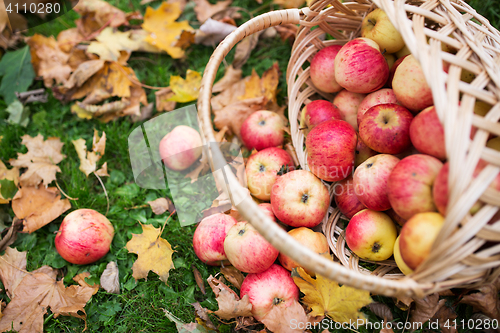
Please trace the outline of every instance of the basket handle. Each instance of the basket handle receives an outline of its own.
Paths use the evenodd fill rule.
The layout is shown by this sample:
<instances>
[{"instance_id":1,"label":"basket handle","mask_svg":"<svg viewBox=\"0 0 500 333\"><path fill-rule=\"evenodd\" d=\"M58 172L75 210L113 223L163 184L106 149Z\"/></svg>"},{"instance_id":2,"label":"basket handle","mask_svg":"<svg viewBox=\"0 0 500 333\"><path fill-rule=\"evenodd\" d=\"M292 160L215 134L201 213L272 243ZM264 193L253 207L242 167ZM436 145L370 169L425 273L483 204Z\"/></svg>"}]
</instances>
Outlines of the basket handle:
<instances>
[{"instance_id":1,"label":"basket handle","mask_svg":"<svg viewBox=\"0 0 500 333\"><path fill-rule=\"evenodd\" d=\"M412 296L423 297L429 289L432 289L432 284L426 285L424 290L423 286L410 279L398 280L381 279L371 275L360 274L317 254L299 243L284 230L271 220L250 196L229 168L225 168L225 174L217 171L213 174L218 184L223 184L224 191L233 199L233 203L237 201L236 207L242 216L258 230L260 234L268 240L279 252L284 252L303 267L330 279L355 288L367 290L374 293L389 296ZM310 11L309 7L301 9L292 9L275 11L260 15L250 20L238 28L225 38L218 46L211 57L205 69L201 84L198 102L198 110L202 126L202 131L208 144L208 150L215 164L225 160L217 144L209 144L216 142L211 120L211 102L212 88L217 71L223 59L236 44L244 38L254 33L265 29L269 27L284 24L299 24L302 15ZM287 253L287 249L294 249Z\"/></svg>"}]
</instances>

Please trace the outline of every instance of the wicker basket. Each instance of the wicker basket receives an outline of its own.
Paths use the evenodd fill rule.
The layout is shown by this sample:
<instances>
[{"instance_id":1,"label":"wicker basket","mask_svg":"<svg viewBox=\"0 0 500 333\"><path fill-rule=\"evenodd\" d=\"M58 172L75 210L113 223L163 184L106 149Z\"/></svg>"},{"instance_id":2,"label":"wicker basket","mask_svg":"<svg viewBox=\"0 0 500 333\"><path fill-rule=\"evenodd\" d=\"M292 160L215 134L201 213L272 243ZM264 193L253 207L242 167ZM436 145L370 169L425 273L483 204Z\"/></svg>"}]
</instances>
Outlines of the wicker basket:
<instances>
[{"instance_id":1,"label":"wicker basket","mask_svg":"<svg viewBox=\"0 0 500 333\"><path fill-rule=\"evenodd\" d=\"M225 181L220 173L216 175L218 183L225 183L241 215L255 226L261 234L279 250L294 259L304 267L340 283L388 296L422 297L434 292L455 287L471 287L490 282L500 276L500 222L487 224L500 207L500 194L487 188L500 170L500 152L485 147L489 134L500 136L500 33L464 1L442 0L413 1L395 0L360 0L343 3L337 0L318 0L308 8L276 11L261 15L242 25L225 39L214 52L207 66L203 77L198 106L205 139L209 142L215 142L210 108L211 91L217 70L226 54L244 37L269 27L284 24L298 24L299 28L287 72L289 115L293 142L302 168L307 169L306 161L307 151L303 151L304 135L299 129L297 120L304 105L318 94L330 101L334 96L319 92L311 83L308 65L317 50L332 44L343 44L359 35L361 19L376 7L382 8L402 35L410 51L420 62L432 90L437 113L445 129L447 156L450 163L450 196L446 221L435 243L430 257L410 276L403 276L391 260L376 263L380 266L373 271L361 268L357 256L351 254L345 246L339 221L341 216L338 210L331 208L325 220L324 231L337 260L331 261L300 245L282 229L268 218L251 198L232 173L227 173ZM484 118L473 114L473 110L476 98L494 106ZM472 181L472 174L480 157L490 164ZM460 81L461 69L466 69L477 76L470 84ZM479 199L485 204L473 217L467 212ZM215 144L210 149L211 158L219 160L223 157ZM457 49L456 54L441 52L441 42ZM473 140L469 140L471 125L479 128ZM448 74L442 70L442 60L451 64ZM325 32L336 39L323 41L319 37ZM498 243L485 249L480 248L487 241Z\"/></svg>"}]
</instances>

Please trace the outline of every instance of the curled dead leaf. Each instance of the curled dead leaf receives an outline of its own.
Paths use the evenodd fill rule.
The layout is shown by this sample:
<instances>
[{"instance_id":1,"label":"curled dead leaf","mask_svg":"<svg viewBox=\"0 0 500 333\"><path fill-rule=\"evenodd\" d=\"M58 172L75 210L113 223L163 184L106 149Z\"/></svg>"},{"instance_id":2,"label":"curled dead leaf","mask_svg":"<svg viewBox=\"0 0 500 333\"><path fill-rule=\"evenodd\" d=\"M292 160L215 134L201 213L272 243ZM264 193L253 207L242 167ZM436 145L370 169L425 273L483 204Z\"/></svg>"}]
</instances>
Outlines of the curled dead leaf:
<instances>
[{"instance_id":1,"label":"curled dead leaf","mask_svg":"<svg viewBox=\"0 0 500 333\"><path fill-rule=\"evenodd\" d=\"M99 284L95 284L91 285L87 282L86 283L85 278L91 277L89 272L81 272L83 273L77 274L74 278L73 276L73 280L79 284L80 286L89 288L93 289L93 293L91 294L95 295L100 287Z\"/></svg>"},{"instance_id":2,"label":"curled dead leaf","mask_svg":"<svg viewBox=\"0 0 500 333\"><path fill-rule=\"evenodd\" d=\"M288 307L277 306L273 306L271 310L261 321L271 332L278 333L303 332L309 320L303 307L294 299ZM296 323L296 325L292 325L291 323Z\"/></svg>"},{"instance_id":3,"label":"curled dead leaf","mask_svg":"<svg viewBox=\"0 0 500 333\"><path fill-rule=\"evenodd\" d=\"M410 321L413 323L424 323L433 317L445 304L446 300L444 299L439 300L439 294L435 293L420 299L414 299L415 305L414 309L411 310L410 315Z\"/></svg>"},{"instance_id":4,"label":"curled dead leaf","mask_svg":"<svg viewBox=\"0 0 500 333\"><path fill-rule=\"evenodd\" d=\"M259 31L245 38L240 42L236 46L234 59L232 65L236 68L241 68L247 61L250 57L252 51L257 45L259 38L263 31Z\"/></svg>"},{"instance_id":5,"label":"curled dead leaf","mask_svg":"<svg viewBox=\"0 0 500 333\"><path fill-rule=\"evenodd\" d=\"M233 266L223 266L225 267L221 267L221 272L227 281L228 281L234 286L239 289L240 289L244 279L244 276L241 271L240 271Z\"/></svg>"},{"instance_id":6,"label":"curled dead leaf","mask_svg":"<svg viewBox=\"0 0 500 333\"><path fill-rule=\"evenodd\" d=\"M213 313L222 319L229 320L238 317L247 317L252 316L251 309L252 311L252 307L247 294L241 300L238 295L227 286L217 279L211 276L207 280L207 281L214 292L215 293L219 308L218 310Z\"/></svg>"},{"instance_id":7,"label":"curled dead leaf","mask_svg":"<svg viewBox=\"0 0 500 333\"><path fill-rule=\"evenodd\" d=\"M156 107L157 111L161 112L162 111L170 111L174 110L176 106L176 102L170 100L174 95L174 93L171 88L172 87L168 87L162 89L155 92L156 100Z\"/></svg>"},{"instance_id":8,"label":"curled dead leaf","mask_svg":"<svg viewBox=\"0 0 500 333\"><path fill-rule=\"evenodd\" d=\"M224 76L216 83L214 85L212 89L212 92L217 93L225 90L228 89L241 80L242 73L242 69L236 69L231 65L230 65L226 68Z\"/></svg>"},{"instance_id":9,"label":"curled dead leaf","mask_svg":"<svg viewBox=\"0 0 500 333\"><path fill-rule=\"evenodd\" d=\"M492 283L492 284L485 285L477 288L477 292L474 292L464 296L460 301L460 303L468 304L472 306L475 311L481 312L493 319L500 321L500 300L498 296L499 291L498 286Z\"/></svg>"},{"instance_id":10,"label":"curled dead leaf","mask_svg":"<svg viewBox=\"0 0 500 333\"><path fill-rule=\"evenodd\" d=\"M173 204L171 200L167 198L161 197L151 201L146 202L150 205L150 206L154 214L159 215L163 214L167 211L172 211L176 209L174 207L173 209Z\"/></svg>"},{"instance_id":11,"label":"curled dead leaf","mask_svg":"<svg viewBox=\"0 0 500 333\"><path fill-rule=\"evenodd\" d=\"M236 29L236 26L208 18L203 24L196 32L194 38L194 43L203 45L208 46L215 46L221 42L224 38Z\"/></svg>"},{"instance_id":12,"label":"curled dead leaf","mask_svg":"<svg viewBox=\"0 0 500 333\"><path fill-rule=\"evenodd\" d=\"M193 274L195 278L196 283L203 295L204 294L205 296L206 292L204 282L203 278L202 278L201 274L197 268L193 265L191 266L192 268Z\"/></svg>"},{"instance_id":13,"label":"curled dead leaf","mask_svg":"<svg viewBox=\"0 0 500 333\"><path fill-rule=\"evenodd\" d=\"M109 293L120 294L119 272L117 264L113 261L108 263L100 278L100 283L103 289L104 289Z\"/></svg>"},{"instance_id":14,"label":"curled dead leaf","mask_svg":"<svg viewBox=\"0 0 500 333\"><path fill-rule=\"evenodd\" d=\"M97 162L101 159L105 152L106 139L106 135L104 131L101 138L99 136L97 130L94 130L93 143L92 147L92 151L87 151L86 143L84 139L80 139L74 140L72 142L80 160L80 165L79 169L88 177L88 175L94 172L100 176L109 176L107 172L107 166L105 162L101 169L97 170Z\"/></svg>"},{"instance_id":15,"label":"curled dead leaf","mask_svg":"<svg viewBox=\"0 0 500 333\"><path fill-rule=\"evenodd\" d=\"M203 23L210 18L215 14L223 10L229 6L232 2L232 0L219 1L215 4L211 4L206 0L194 0L196 5L194 9L198 20L201 23Z\"/></svg>"},{"instance_id":16,"label":"curled dead leaf","mask_svg":"<svg viewBox=\"0 0 500 333\"><path fill-rule=\"evenodd\" d=\"M79 31L85 38L102 27L106 24L111 27L117 27L123 25L128 25L127 15L122 11L105 1L99 0L80 0L73 10L80 14L80 18L76 20L76 24Z\"/></svg>"}]
</instances>

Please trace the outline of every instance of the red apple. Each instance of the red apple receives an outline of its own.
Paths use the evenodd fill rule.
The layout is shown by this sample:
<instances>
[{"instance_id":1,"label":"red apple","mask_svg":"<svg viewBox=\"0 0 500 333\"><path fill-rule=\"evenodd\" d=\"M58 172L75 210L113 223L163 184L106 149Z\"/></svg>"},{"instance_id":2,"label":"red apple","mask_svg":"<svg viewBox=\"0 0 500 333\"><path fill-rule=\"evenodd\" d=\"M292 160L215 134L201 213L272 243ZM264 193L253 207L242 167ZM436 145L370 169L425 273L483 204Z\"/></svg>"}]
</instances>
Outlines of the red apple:
<instances>
[{"instance_id":1,"label":"red apple","mask_svg":"<svg viewBox=\"0 0 500 333\"><path fill-rule=\"evenodd\" d=\"M323 219L328 210L330 203L330 199L328 190L324 184L310 172L305 170L296 170L285 174L278 179L273 186L271 194L271 203L275 216L282 222L287 225L294 227L313 227L319 224Z\"/></svg>"},{"instance_id":2,"label":"red apple","mask_svg":"<svg viewBox=\"0 0 500 333\"><path fill-rule=\"evenodd\" d=\"M261 200L269 201L272 187L279 175L277 174L283 166L288 166L289 170L294 170L294 164L290 155L283 149L275 147L271 147L259 151L248 158L245 168L248 189L253 196Z\"/></svg>"},{"instance_id":3,"label":"red apple","mask_svg":"<svg viewBox=\"0 0 500 333\"><path fill-rule=\"evenodd\" d=\"M90 209L79 209L70 213L64 218L56 235L55 240L55 246L58 253L67 261L74 264L84 265L92 263L97 261L103 257L109 252L111 243L114 235L114 230L113 226L105 216L94 210Z\"/></svg>"},{"instance_id":4,"label":"red apple","mask_svg":"<svg viewBox=\"0 0 500 333\"><path fill-rule=\"evenodd\" d=\"M425 109L415 116L410 126L410 138L413 145L418 151L424 154L430 155L442 160L446 160L446 151L444 135L444 129L438 117L434 105Z\"/></svg>"},{"instance_id":5,"label":"red apple","mask_svg":"<svg viewBox=\"0 0 500 333\"><path fill-rule=\"evenodd\" d=\"M180 171L187 169L197 160L201 157L202 151L202 142L199 132L188 126L180 125L176 127L169 133L163 137L159 144L159 150L160 156L164 164L171 170Z\"/></svg>"},{"instance_id":6,"label":"red apple","mask_svg":"<svg viewBox=\"0 0 500 333\"><path fill-rule=\"evenodd\" d=\"M383 104L397 104L397 100L395 95L392 89L387 88L381 89L369 94L363 99L358 108L357 118L358 127L364 115L371 107L376 105Z\"/></svg>"},{"instance_id":7,"label":"red apple","mask_svg":"<svg viewBox=\"0 0 500 333\"><path fill-rule=\"evenodd\" d=\"M193 247L195 253L201 261L209 265L217 266L221 264L221 262L227 260L224 250L224 240L230 228L238 222L231 216L219 213L204 218L198 225L193 236Z\"/></svg>"},{"instance_id":8,"label":"red apple","mask_svg":"<svg viewBox=\"0 0 500 333\"><path fill-rule=\"evenodd\" d=\"M366 96L366 94L361 94L348 91L349 90L342 90L334 97L333 104L337 106L342 115L342 119L348 122L357 131L358 129L357 114L359 106L362 101Z\"/></svg>"},{"instance_id":9,"label":"red apple","mask_svg":"<svg viewBox=\"0 0 500 333\"><path fill-rule=\"evenodd\" d=\"M389 67L383 56L377 43L370 39L366 38L357 38L345 44L340 50L335 58L335 79L342 87L352 92L361 93L366 94L377 90L383 87L389 75Z\"/></svg>"},{"instance_id":10,"label":"red apple","mask_svg":"<svg viewBox=\"0 0 500 333\"><path fill-rule=\"evenodd\" d=\"M329 102L325 100L315 100L306 105L303 109L301 113L300 127L307 134L312 128L321 123L328 120L334 119L343 120L342 115L338 107Z\"/></svg>"},{"instance_id":11,"label":"red apple","mask_svg":"<svg viewBox=\"0 0 500 333\"><path fill-rule=\"evenodd\" d=\"M367 208L361 203L356 195L355 190L353 178L351 175L349 177L336 183L334 186L333 191L334 199L337 206L343 215L344 214L349 220L355 214L360 211Z\"/></svg>"},{"instance_id":12,"label":"red apple","mask_svg":"<svg viewBox=\"0 0 500 333\"><path fill-rule=\"evenodd\" d=\"M391 173L400 160L395 156L387 154L379 154L368 159L356 168L353 178L355 190L355 193L360 202L368 208L377 211L383 211L391 208L391 206L387 194L387 182Z\"/></svg>"},{"instance_id":13,"label":"red apple","mask_svg":"<svg viewBox=\"0 0 500 333\"><path fill-rule=\"evenodd\" d=\"M248 273L259 273L265 271L272 265L279 255L279 251L270 244L250 223L243 221L232 226L227 233L224 243L224 250L229 261L234 267L243 272Z\"/></svg>"},{"instance_id":14,"label":"red apple","mask_svg":"<svg viewBox=\"0 0 500 333\"><path fill-rule=\"evenodd\" d=\"M294 300L298 302L299 296L299 290L292 279L289 271L274 263L270 268L261 273L248 274L245 278L240 289L240 297L242 298L247 294L252 305L252 315L257 320L261 320L275 307L285 308L291 305Z\"/></svg>"},{"instance_id":15,"label":"red apple","mask_svg":"<svg viewBox=\"0 0 500 333\"><path fill-rule=\"evenodd\" d=\"M310 69L310 76L313 83L316 88L321 91L328 93L332 93L340 91L343 88L335 81L334 60L338 52L342 46L340 45L332 45L322 49L316 53L311 62Z\"/></svg>"},{"instance_id":16,"label":"red apple","mask_svg":"<svg viewBox=\"0 0 500 333\"><path fill-rule=\"evenodd\" d=\"M285 124L281 117L276 113L271 111L261 110L253 113L245 120L241 126L240 135L245 146L250 150L256 149L258 151L267 148L281 146L284 141L284 132Z\"/></svg>"},{"instance_id":17,"label":"red apple","mask_svg":"<svg viewBox=\"0 0 500 333\"><path fill-rule=\"evenodd\" d=\"M365 161L369 158L378 154L378 153L366 145L363 141L358 134L357 136L357 140L355 160L355 168L356 168Z\"/></svg>"},{"instance_id":18,"label":"red apple","mask_svg":"<svg viewBox=\"0 0 500 333\"><path fill-rule=\"evenodd\" d=\"M260 203L258 206L262 209L263 209L266 214L275 222L277 222L277 220L272 209L272 205L269 203Z\"/></svg>"},{"instance_id":19,"label":"red apple","mask_svg":"<svg viewBox=\"0 0 500 333\"><path fill-rule=\"evenodd\" d=\"M363 259L375 261L380 261L385 260L392 256L395 242L397 235L397 230L393 221L384 213L368 209L356 213L349 222L345 231L345 240L350 250Z\"/></svg>"},{"instance_id":20,"label":"red apple","mask_svg":"<svg viewBox=\"0 0 500 333\"><path fill-rule=\"evenodd\" d=\"M359 127L359 134L363 141L372 149L380 153L393 154L398 154L409 148L411 144L409 133L409 128L414 116L405 108L397 104L380 104L372 107L367 111L363 117Z\"/></svg>"},{"instance_id":21,"label":"red apple","mask_svg":"<svg viewBox=\"0 0 500 333\"><path fill-rule=\"evenodd\" d=\"M357 134L351 125L344 121L338 120L330 120L317 125L309 134L306 139L307 154L307 163L312 173L321 179L327 181L337 181L345 178L352 173L354 166L355 149L357 142Z\"/></svg>"}]
</instances>

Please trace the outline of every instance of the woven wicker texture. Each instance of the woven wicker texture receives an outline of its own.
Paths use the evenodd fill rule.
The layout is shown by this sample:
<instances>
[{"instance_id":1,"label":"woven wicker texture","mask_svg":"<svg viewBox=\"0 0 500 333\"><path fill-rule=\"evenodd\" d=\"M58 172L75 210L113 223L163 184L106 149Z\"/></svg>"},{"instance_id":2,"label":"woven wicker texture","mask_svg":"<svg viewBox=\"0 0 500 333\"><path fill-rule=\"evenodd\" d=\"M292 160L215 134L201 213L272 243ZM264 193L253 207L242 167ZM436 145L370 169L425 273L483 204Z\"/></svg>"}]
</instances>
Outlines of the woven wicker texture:
<instances>
[{"instance_id":1,"label":"woven wicker texture","mask_svg":"<svg viewBox=\"0 0 500 333\"><path fill-rule=\"evenodd\" d=\"M392 260L376 263L380 265L374 272L361 268L357 256L351 254L345 246L339 224L341 214L333 208L325 219L324 230L332 250L339 262L332 262L301 246L264 214L247 194L231 172L226 172L227 180L223 179L221 174L216 174L218 183L227 183L227 189L241 214L267 239L280 251L291 257L303 266L340 283L390 296L404 295L420 297L442 289L486 283L500 275L500 223L487 224L500 205L500 195L488 187L500 170L500 152L485 147L488 136L500 136L500 33L463 1L435 0L424 1L360 0L343 4L336 0L318 0L309 8L276 11L254 18L230 34L217 48L205 70L198 105L205 138L208 142L215 142L210 107L211 91L216 72L226 54L244 37L270 26L292 23L300 26L292 51L287 74L290 124L293 142L301 166L305 169L307 152L303 150L304 136L298 125L301 108L311 100L320 97L331 100L333 96L318 91L310 81L308 63L319 49L332 44L342 44L358 36L363 17L377 6L386 11L413 54L421 63L432 90L437 113L445 129L447 155L450 163L450 197L445 224L434 245L431 256L409 277L401 275ZM485 117L475 115L473 109L476 100L481 100L493 106ZM463 68L477 75L470 84L460 81L460 73ZM480 157L489 165L473 180L472 174ZM468 212L478 199L484 204L473 217ZM213 161L222 155L215 145L209 150ZM458 51L452 54L441 51L441 42ZM442 60L451 64L447 74L442 69ZM473 140L470 140L471 125L478 129ZM336 40L324 40L320 38L326 32ZM482 247L488 241L497 243L488 247Z\"/></svg>"}]
</instances>

